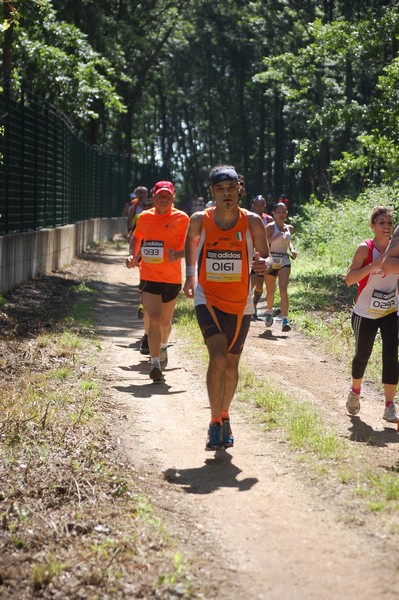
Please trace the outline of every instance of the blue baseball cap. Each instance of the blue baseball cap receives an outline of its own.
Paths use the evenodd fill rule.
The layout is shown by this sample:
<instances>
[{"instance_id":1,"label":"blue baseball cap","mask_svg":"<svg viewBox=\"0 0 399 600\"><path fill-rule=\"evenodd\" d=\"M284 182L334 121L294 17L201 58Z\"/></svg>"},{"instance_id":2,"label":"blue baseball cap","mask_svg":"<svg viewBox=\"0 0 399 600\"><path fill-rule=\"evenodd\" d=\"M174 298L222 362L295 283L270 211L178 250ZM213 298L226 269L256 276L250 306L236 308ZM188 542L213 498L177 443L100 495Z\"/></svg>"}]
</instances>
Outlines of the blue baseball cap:
<instances>
[{"instance_id":1,"label":"blue baseball cap","mask_svg":"<svg viewBox=\"0 0 399 600\"><path fill-rule=\"evenodd\" d=\"M234 181L238 183L238 175L234 168L226 168L220 170L216 172L211 175L211 184L212 186L223 181Z\"/></svg>"}]
</instances>

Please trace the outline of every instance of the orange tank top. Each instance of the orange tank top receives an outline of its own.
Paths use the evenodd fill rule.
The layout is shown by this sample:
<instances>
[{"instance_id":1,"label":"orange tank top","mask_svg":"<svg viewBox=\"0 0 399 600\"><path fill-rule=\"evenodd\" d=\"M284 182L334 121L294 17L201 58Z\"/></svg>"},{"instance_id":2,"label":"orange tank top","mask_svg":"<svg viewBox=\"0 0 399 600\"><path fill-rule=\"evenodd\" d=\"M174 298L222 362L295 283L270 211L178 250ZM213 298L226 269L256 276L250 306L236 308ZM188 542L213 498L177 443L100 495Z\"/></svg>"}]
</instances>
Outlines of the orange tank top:
<instances>
[{"instance_id":1,"label":"orange tank top","mask_svg":"<svg viewBox=\"0 0 399 600\"><path fill-rule=\"evenodd\" d=\"M247 304L250 291L250 273L249 256L252 262L252 251L253 243L248 224L248 211L239 208L239 217L235 226L231 229L226 231L218 228L214 221L214 208L209 208L204 211L202 234L197 248L198 282L207 304L214 306L227 313L236 314L242 314Z\"/></svg>"}]
</instances>

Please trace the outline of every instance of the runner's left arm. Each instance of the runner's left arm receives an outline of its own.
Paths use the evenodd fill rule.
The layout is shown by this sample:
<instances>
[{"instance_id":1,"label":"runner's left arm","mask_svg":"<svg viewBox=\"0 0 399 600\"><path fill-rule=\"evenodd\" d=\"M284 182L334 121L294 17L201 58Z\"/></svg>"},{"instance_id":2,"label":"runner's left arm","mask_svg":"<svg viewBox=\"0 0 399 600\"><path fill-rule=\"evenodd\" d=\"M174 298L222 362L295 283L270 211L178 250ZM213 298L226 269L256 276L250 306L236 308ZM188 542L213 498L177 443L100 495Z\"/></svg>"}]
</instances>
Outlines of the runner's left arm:
<instances>
[{"instance_id":1,"label":"runner's left arm","mask_svg":"<svg viewBox=\"0 0 399 600\"><path fill-rule=\"evenodd\" d=\"M183 259L185 254L184 246L187 229L189 225L189 217L183 212L178 224L178 230L174 236L174 248L170 248L167 250L167 254L169 262L174 262Z\"/></svg>"},{"instance_id":2,"label":"runner's left arm","mask_svg":"<svg viewBox=\"0 0 399 600\"><path fill-rule=\"evenodd\" d=\"M252 268L258 275L262 276L272 269L272 260L270 256L269 243L267 237L265 228L262 219L257 215L253 213L248 213L248 220L249 228L251 232L254 244L255 252L255 258L252 264Z\"/></svg>"},{"instance_id":3,"label":"runner's left arm","mask_svg":"<svg viewBox=\"0 0 399 600\"><path fill-rule=\"evenodd\" d=\"M392 238L384 255L382 263L382 270L384 274L399 273L399 225L395 230L393 234Z\"/></svg>"},{"instance_id":4,"label":"runner's left arm","mask_svg":"<svg viewBox=\"0 0 399 600\"><path fill-rule=\"evenodd\" d=\"M297 252L291 241L290 240L290 244L289 248L292 259L294 259L294 261L297 257ZM294 231L294 227L292 225L288 225L290 233L291 237L292 236Z\"/></svg>"},{"instance_id":5,"label":"runner's left arm","mask_svg":"<svg viewBox=\"0 0 399 600\"><path fill-rule=\"evenodd\" d=\"M184 253L185 255L184 248L180 250L179 251L171 249L167 250L168 259L170 262L174 262L180 259L184 258Z\"/></svg>"}]
</instances>

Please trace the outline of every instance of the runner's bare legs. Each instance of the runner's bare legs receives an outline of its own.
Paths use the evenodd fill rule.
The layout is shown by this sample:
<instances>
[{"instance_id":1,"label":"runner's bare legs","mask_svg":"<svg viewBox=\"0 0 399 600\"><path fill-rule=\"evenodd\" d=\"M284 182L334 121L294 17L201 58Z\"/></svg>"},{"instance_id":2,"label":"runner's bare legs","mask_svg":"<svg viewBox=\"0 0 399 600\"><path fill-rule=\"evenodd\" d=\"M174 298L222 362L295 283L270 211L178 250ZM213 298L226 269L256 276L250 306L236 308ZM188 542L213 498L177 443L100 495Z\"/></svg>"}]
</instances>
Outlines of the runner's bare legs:
<instances>
[{"instance_id":1,"label":"runner's bare legs","mask_svg":"<svg viewBox=\"0 0 399 600\"><path fill-rule=\"evenodd\" d=\"M149 318L148 341L151 357L155 357L159 356L161 343L167 343L170 335L172 324L171 322L177 299L178 298L166 303L162 303L161 296L159 295L149 293L144 291L143 294L143 302Z\"/></svg>"},{"instance_id":2,"label":"runner's bare legs","mask_svg":"<svg viewBox=\"0 0 399 600\"><path fill-rule=\"evenodd\" d=\"M228 412L230 405L238 383L238 367L240 355L228 353L226 337L222 334L218 334L210 337L205 341L209 352L209 362L207 374L207 388L211 412L211 418L219 419L222 412Z\"/></svg>"}]
</instances>

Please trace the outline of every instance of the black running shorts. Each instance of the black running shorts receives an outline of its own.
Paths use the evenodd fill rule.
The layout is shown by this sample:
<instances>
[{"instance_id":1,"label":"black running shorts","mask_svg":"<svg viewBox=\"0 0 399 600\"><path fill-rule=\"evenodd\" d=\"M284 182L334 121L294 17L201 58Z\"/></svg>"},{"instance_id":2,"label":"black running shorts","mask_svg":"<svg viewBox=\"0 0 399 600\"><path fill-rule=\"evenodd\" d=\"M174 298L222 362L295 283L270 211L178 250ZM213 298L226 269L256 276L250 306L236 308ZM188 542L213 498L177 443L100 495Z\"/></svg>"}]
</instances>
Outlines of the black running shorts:
<instances>
[{"instance_id":1,"label":"black running shorts","mask_svg":"<svg viewBox=\"0 0 399 600\"><path fill-rule=\"evenodd\" d=\"M212 306L208 308L206 304L200 304L195 307L198 323L205 341L210 337L217 334L225 334L230 354L241 354L247 336L251 321L251 315L243 315L241 322L238 315L226 313L217 308Z\"/></svg>"},{"instance_id":2,"label":"black running shorts","mask_svg":"<svg viewBox=\"0 0 399 600\"><path fill-rule=\"evenodd\" d=\"M161 282L157 282L145 280L141 280L139 286L139 291L157 295L161 295L162 302L165 303L169 302L175 299L178 295L181 289L181 284L176 284Z\"/></svg>"}]
</instances>

